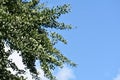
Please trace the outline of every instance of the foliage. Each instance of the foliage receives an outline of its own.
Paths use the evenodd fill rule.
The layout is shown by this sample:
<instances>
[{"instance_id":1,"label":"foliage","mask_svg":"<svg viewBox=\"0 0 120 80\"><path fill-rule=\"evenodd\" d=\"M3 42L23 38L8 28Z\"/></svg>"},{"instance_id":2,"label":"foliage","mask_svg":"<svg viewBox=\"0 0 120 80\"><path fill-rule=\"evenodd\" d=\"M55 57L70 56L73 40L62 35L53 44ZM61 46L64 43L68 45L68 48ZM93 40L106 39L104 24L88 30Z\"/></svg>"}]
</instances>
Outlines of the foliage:
<instances>
[{"instance_id":1,"label":"foliage","mask_svg":"<svg viewBox=\"0 0 120 80\"><path fill-rule=\"evenodd\" d=\"M71 29L72 27L63 23L58 22L57 19L63 14L65 14L69 12L69 5L57 6L52 8L46 7L41 3L37 0L33 0L29 2L25 2L21 0L0 0L0 79L3 80L26 80L22 77L24 76L19 76L19 74L24 74L25 71L18 69L18 68L15 63L11 62L13 61L8 59L8 58L12 53L13 50L16 50L21 52L21 56L23 60L23 62L27 69L29 69L31 73L37 79L35 80L39 80L37 78L38 73L35 67L35 61L38 60L40 61L40 66L44 72L46 77L50 79L50 80L54 80L55 78L52 73L51 71L55 69L55 67L61 67L66 63L72 65L70 66L74 66L76 65L72 62L62 54L61 53L58 49L55 48L55 44L59 41L60 41L66 44L67 43L65 39L62 36L55 32L51 32L47 29L49 28L62 30ZM6 69L10 67L14 70L17 71L16 75L14 75L9 71ZM10 50L6 52L5 53L4 47L5 41L8 46L9 44Z\"/></svg>"}]
</instances>

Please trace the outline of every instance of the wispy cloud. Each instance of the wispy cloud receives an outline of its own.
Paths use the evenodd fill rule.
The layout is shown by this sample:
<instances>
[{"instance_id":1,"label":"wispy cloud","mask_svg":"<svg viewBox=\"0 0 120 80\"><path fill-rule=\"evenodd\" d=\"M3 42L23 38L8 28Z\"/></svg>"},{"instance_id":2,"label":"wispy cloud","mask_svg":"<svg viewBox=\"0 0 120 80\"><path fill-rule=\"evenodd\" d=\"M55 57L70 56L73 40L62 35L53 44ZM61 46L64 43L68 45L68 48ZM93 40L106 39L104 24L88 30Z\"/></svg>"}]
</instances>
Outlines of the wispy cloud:
<instances>
[{"instance_id":1,"label":"wispy cloud","mask_svg":"<svg viewBox=\"0 0 120 80\"><path fill-rule=\"evenodd\" d=\"M60 69L56 75L57 79L60 80L74 80L75 78L75 74L74 76L73 70L65 66L64 68Z\"/></svg>"},{"instance_id":2,"label":"wispy cloud","mask_svg":"<svg viewBox=\"0 0 120 80\"><path fill-rule=\"evenodd\" d=\"M118 69L118 73L116 75L113 79L114 80L120 80L120 69Z\"/></svg>"},{"instance_id":3,"label":"wispy cloud","mask_svg":"<svg viewBox=\"0 0 120 80\"><path fill-rule=\"evenodd\" d=\"M120 80L120 73L118 74L117 75L113 80Z\"/></svg>"}]
</instances>

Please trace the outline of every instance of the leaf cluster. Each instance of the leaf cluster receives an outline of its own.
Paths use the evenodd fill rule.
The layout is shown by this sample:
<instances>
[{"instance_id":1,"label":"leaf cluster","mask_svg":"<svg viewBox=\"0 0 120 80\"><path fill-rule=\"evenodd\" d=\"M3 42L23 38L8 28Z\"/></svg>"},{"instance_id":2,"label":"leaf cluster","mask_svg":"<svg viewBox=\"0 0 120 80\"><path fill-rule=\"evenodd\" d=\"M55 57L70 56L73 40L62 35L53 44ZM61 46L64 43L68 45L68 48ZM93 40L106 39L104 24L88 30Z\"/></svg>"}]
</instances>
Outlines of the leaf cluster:
<instances>
[{"instance_id":1,"label":"leaf cluster","mask_svg":"<svg viewBox=\"0 0 120 80\"><path fill-rule=\"evenodd\" d=\"M0 0L0 72L0 79L4 80L8 79L9 80L24 80L23 76L19 77L18 74L24 74L24 71L17 68L16 64L15 64L10 60L8 60L8 58L12 53L13 50L16 50L21 52L21 56L23 60L22 60L27 69L29 69L31 73L32 74L36 76L38 75L38 73L35 66L35 61L38 60L40 61L40 66L44 72L46 77L50 79L50 80L54 80L55 78L52 74L52 72L50 72L56 68L54 67L62 67L64 66L62 65L66 63L72 65L70 66L74 66L76 65L67 58L57 49L53 46L59 41L60 41L66 44L67 43L65 39L62 36L55 32L50 32L47 28L57 29L62 30L70 29L72 28L71 25L67 25L63 23L58 22L57 19L63 14L65 14L69 12L69 5L57 6L58 7L49 8L42 5L43 4L38 1L40 0L33 0L30 2L24 2L21 0ZM8 46L9 44L10 50L7 52L6 53L4 49L4 45L5 41ZM17 73L16 75L11 74L11 72L6 69L9 67L18 72ZM51 38L48 37L50 36Z\"/></svg>"}]
</instances>

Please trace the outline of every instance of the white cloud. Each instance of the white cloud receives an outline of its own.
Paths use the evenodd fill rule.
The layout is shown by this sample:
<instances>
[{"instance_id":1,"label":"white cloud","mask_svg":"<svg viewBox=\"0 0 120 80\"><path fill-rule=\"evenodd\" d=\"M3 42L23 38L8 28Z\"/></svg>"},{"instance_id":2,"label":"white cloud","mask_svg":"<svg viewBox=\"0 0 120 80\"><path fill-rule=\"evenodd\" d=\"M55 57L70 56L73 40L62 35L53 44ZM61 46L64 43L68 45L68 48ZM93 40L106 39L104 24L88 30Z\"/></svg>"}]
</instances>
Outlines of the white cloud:
<instances>
[{"instance_id":1,"label":"white cloud","mask_svg":"<svg viewBox=\"0 0 120 80\"><path fill-rule=\"evenodd\" d=\"M13 51L12 55L10 55L8 59L12 59L13 62L17 65L19 69L24 69L25 67L25 65L23 65L22 60L22 59L19 55L21 54L16 52L18 51Z\"/></svg>"},{"instance_id":2,"label":"white cloud","mask_svg":"<svg viewBox=\"0 0 120 80\"><path fill-rule=\"evenodd\" d=\"M25 67L25 66L22 62L22 57L18 55L20 55L21 54L16 52L18 51L13 51L13 54L10 55L8 59L12 59L12 60L16 65L19 69L21 69L26 70L24 69ZM26 75L21 75L24 76L26 78L28 79L26 80L33 80L31 75L28 69L27 70L25 74ZM38 69L39 74L40 73L39 77L43 80L48 80L48 79L44 77L44 72L40 69ZM7 69L9 70L13 73L11 74L15 74L17 72L15 71L14 71L10 68ZM5 48L7 52L8 49L9 48ZM38 68L38 67L37 66L37 68Z\"/></svg>"},{"instance_id":3,"label":"white cloud","mask_svg":"<svg viewBox=\"0 0 120 80\"><path fill-rule=\"evenodd\" d=\"M74 73L73 75L73 70L65 66L62 70L61 68L56 75L57 79L60 80L73 80L75 77Z\"/></svg>"},{"instance_id":4,"label":"white cloud","mask_svg":"<svg viewBox=\"0 0 120 80\"><path fill-rule=\"evenodd\" d=\"M72 69L69 68L65 66L66 67L62 67L64 68L58 70L58 71L55 75L58 80L72 80L76 77L75 76L73 73ZM9 59L12 59L14 63L18 66L19 69L24 69L25 67L25 66L22 62L22 58L18 55L21 54L16 52L18 51L13 51L13 54L9 56ZM42 69L39 69L41 68L37 66L37 69L40 75L38 76L43 80L50 80L46 78L44 76L44 71L43 73ZM26 78L28 79L26 80L33 80L31 75L30 74L29 70L28 69L25 75L22 75ZM13 74L17 73L14 71L10 68L7 69L10 70ZM8 49L10 48L5 46L5 51L10 50ZM116 80L120 80L120 78L118 79L114 79Z\"/></svg>"}]
</instances>

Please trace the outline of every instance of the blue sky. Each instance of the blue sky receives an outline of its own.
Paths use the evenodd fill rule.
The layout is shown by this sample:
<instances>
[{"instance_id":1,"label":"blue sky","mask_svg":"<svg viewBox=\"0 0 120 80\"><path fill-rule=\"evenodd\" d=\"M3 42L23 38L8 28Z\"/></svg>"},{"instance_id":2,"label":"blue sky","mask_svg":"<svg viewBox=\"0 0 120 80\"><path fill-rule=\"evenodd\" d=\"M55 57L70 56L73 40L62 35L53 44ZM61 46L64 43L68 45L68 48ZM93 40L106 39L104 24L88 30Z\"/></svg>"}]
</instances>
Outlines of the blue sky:
<instances>
[{"instance_id":1,"label":"blue sky","mask_svg":"<svg viewBox=\"0 0 120 80\"><path fill-rule=\"evenodd\" d=\"M70 3L72 8L71 9L71 13L61 16L61 18L59 20L66 23L67 24L71 24L76 27L77 25L77 28L73 28L72 30L68 31L57 31L60 33L68 40L68 44L66 45L64 45L60 43L57 46L58 49L66 56L73 61L78 64L76 68L72 68L67 66L61 70L59 69L57 73L55 74L59 80L120 80L120 33L120 7L120 1L118 0L53 0L41 0L39 1L47 2L48 6L57 5L66 3ZM20 65L22 65L23 64L19 62L23 60L21 58L19 59L15 57L17 56L19 57L17 53L16 55L10 56L15 59L16 63L21 68L25 67ZM44 78L43 78L43 80L49 80ZM29 74L26 76L30 76ZM41 76L43 77L43 73ZM29 79L27 80L31 80L33 79Z\"/></svg>"},{"instance_id":2,"label":"blue sky","mask_svg":"<svg viewBox=\"0 0 120 80\"><path fill-rule=\"evenodd\" d=\"M61 17L60 20L66 23L71 24L74 26L77 26L77 28L70 31L63 31L59 32L68 40L68 45L58 44L57 46L61 51L63 53L69 58L78 64L79 65L75 68L72 68L73 71L76 78L70 80L120 80L119 76L120 70L120 0L60 0L56 0L55 2L52 1L48 1L49 6L50 5L57 4L70 3L72 8L71 9L72 12Z\"/></svg>"}]
</instances>

